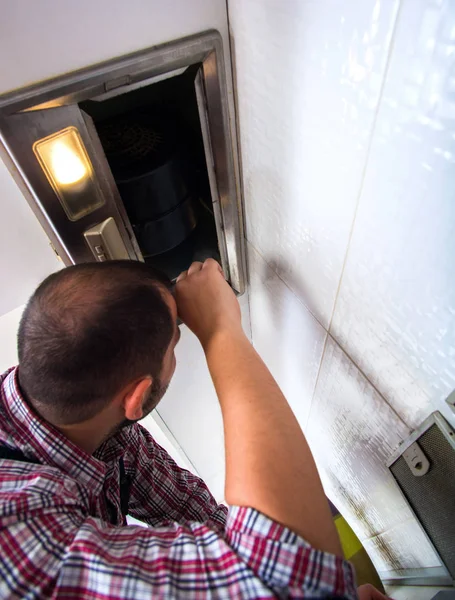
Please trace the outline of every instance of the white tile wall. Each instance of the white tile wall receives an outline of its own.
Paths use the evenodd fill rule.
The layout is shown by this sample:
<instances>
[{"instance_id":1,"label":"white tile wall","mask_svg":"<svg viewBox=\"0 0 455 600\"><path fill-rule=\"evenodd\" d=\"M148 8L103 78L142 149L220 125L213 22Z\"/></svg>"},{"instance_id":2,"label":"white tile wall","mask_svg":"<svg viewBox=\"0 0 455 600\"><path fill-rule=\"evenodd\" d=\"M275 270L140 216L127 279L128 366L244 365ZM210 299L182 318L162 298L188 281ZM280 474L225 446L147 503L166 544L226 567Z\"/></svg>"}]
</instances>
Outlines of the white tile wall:
<instances>
[{"instance_id":1,"label":"white tile wall","mask_svg":"<svg viewBox=\"0 0 455 600\"><path fill-rule=\"evenodd\" d=\"M229 0L229 11L234 43L248 239L287 284L326 327L329 322L340 277L386 62L397 6L397 0L351 2L286 0Z\"/></svg>"},{"instance_id":2,"label":"white tile wall","mask_svg":"<svg viewBox=\"0 0 455 600\"><path fill-rule=\"evenodd\" d=\"M0 316L0 373L2 373L11 367L17 365L18 361L17 350L17 332L21 316L25 306L19 306L19 307L5 314Z\"/></svg>"},{"instance_id":3,"label":"white tile wall","mask_svg":"<svg viewBox=\"0 0 455 600\"><path fill-rule=\"evenodd\" d=\"M253 344L265 362L287 398L296 416L303 428L307 419L326 335L323 328L288 287L274 272L252 246L248 244L248 254L250 278L250 304L252 329L254 333Z\"/></svg>"},{"instance_id":4,"label":"white tile wall","mask_svg":"<svg viewBox=\"0 0 455 600\"><path fill-rule=\"evenodd\" d=\"M401 568L416 569L423 567L440 567L441 564L437 556L429 544L425 543L421 545L417 542L421 534L418 530L419 525L413 517L400 523L391 529L382 534L363 541L364 547L374 561L379 572L386 572L392 569L396 570ZM413 540L414 544L409 544L409 540Z\"/></svg>"},{"instance_id":5,"label":"white tile wall","mask_svg":"<svg viewBox=\"0 0 455 600\"><path fill-rule=\"evenodd\" d=\"M319 468L326 493L349 522L360 540L375 538L387 531L391 545L395 537L403 538L397 528L403 522L408 522L405 539L387 554L389 546L370 543L368 549L375 564L385 570L393 566L401 569L438 565L438 561L425 539L386 466L386 461L402 439L407 437L410 431L399 417L376 391L333 339L329 337L326 345L306 431L307 438Z\"/></svg>"},{"instance_id":6,"label":"white tile wall","mask_svg":"<svg viewBox=\"0 0 455 600\"><path fill-rule=\"evenodd\" d=\"M0 299L0 316L25 303L37 284L48 275L62 266L49 244L49 240L39 224L31 209L0 158L0 214L2 221L0 240L0 272L2 281Z\"/></svg>"},{"instance_id":7,"label":"white tile wall","mask_svg":"<svg viewBox=\"0 0 455 600\"><path fill-rule=\"evenodd\" d=\"M298 0L228 0L236 68L240 134L250 259L252 339L288 396L316 454L327 491L367 546L379 568L430 566L438 563L396 488L385 464L393 448L436 407L454 422L442 399L455 387L455 287L452 264L455 253L455 205L453 201L455 149L454 115L455 5L448 0L350 0L346 2ZM317 348L325 332L310 326L302 302L329 333L307 422L308 404L303 408L297 399L308 396L313 370L300 376L294 367L301 361L297 331L301 331L306 348Z\"/></svg>"},{"instance_id":8,"label":"white tile wall","mask_svg":"<svg viewBox=\"0 0 455 600\"><path fill-rule=\"evenodd\" d=\"M402 586L387 586L386 589L388 595L395 600L433 600L436 595L439 591L453 591L453 588L447 588L423 586L408 586L404 585ZM443 598L439 599L443 600Z\"/></svg>"},{"instance_id":9,"label":"white tile wall","mask_svg":"<svg viewBox=\"0 0 455 600\"><path fill-rule=\"evenodd\" d=\"M411 426L417 426L432 410L441 409L449 419L454 417L443 401L455 387L455 279L454 274L455 240L455 101L455 4L451 2L431 2L424 0L413 0L402 3L396 35L353 235L331 331L372 382Z\"/></svg>"}]
</instances>

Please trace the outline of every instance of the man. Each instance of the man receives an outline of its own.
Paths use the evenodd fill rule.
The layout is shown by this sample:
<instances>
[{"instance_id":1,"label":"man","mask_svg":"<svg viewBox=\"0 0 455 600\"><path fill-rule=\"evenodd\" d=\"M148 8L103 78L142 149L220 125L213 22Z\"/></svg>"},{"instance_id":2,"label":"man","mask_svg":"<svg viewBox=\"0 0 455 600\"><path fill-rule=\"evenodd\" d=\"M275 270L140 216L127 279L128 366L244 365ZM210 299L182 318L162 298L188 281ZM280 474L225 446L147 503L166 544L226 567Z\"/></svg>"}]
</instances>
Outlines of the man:
<instances>
[{"instance_id":1,"label":"man","mask_svg":"<svg viewBox=\"0 0 455 600\"><path fill-rule=\"evenodd\" d=\"M194 264L178 278L174 298L165 282L144 263L124 261L77 265L51 275L39 286L24 312L18 335L19 366L1 376L0 447L8 458L0 459L0 598L136 598L271 597L356 598L352 567L342 559L340 545L312 456L301 430L279 388L242 331L239 306L216 261L210 260ZM180 468L137 422L151 411L163 396L175 369L174 349L178 341L177 313L201 342L223 413L226 454L225 498L230 507L218 506L201 479ZM125 525L126 512L151 526L147 528Z\"/></svg>"}]
</instances>

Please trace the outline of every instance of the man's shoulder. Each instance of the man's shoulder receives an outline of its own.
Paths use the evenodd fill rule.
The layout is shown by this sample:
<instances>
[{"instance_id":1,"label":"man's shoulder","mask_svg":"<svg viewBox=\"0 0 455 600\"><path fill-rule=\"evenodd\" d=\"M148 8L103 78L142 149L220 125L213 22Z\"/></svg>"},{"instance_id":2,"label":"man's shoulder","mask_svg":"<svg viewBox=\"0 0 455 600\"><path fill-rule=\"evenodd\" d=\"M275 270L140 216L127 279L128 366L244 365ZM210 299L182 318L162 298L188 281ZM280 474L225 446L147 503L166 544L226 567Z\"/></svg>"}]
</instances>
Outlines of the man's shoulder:
<instances>
[{"instance_id":1,"label":"man's shoulder","mask_svg":"<svg viewBox=\"0 0 455 600\"><path fill-rule=\"evenodd\" d=\"M13 367L0 374L0 439L8 437L11 426L9 417L6 410L6 400L11 394L12 381L16 367Z\"/></svg>"},{"instance_id":2,"label":"man's shoulder","mask_svg":"<svg viewBox=\"0 0 455 600\"><path fill-rule=\"evenodd\" d=\"M0 373L0 387L3 386L4 383L6 379L17 367L18 366L14 366L12 367L11 367L4 372L2 373Z\"/></svg>"},{"instance_id":3,"label":"man's shoulder","mask_svg":"<svg viewBox=\"0 0 455 600\"><path fill-rule=\"evenodd\" d=\"M2 460L2 466L0 472L0 522L5 520L10 523L16 520L22 520L28 516L51 511L62 513L68 512L74 515L79 514L82 520L89 511L89 496L83 486L57 468L46 465L40 465L12 460Z\"/></svg>"}]
</instances>

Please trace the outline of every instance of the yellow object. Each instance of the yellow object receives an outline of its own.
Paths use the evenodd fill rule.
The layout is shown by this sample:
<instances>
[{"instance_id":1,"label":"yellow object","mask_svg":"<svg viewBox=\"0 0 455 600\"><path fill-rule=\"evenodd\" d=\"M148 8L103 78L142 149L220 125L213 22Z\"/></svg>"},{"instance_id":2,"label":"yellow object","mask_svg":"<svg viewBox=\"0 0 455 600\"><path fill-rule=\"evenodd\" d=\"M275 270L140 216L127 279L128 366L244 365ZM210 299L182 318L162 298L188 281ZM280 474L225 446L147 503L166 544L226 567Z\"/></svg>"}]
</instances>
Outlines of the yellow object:
<instances>
[{"instance_id":1,"label":"yellow object","mask_svg":"<svg viewBox=\"0 0 455 600\"><path fill-rule=\"evenodd\" d=\"M62 206L70 220L75 221L90 213L102 205L104 201L95 182L93 167L79 132L75 127L69 127L43 138L34 143L33 150L48 180L58 197Z\"/></svg>"},{"instance_id":2,"label":"yellow object","mask_svg":"<svg viewBox=\"0 0 455 600\"><path fill-rule=\"evenodd\" d=\"M361 543L342 515L338 515L334 520L335 526L336 526L341 543L344 556L346 560L348 560L363 548Z\"/></svg>"}]
</instances>

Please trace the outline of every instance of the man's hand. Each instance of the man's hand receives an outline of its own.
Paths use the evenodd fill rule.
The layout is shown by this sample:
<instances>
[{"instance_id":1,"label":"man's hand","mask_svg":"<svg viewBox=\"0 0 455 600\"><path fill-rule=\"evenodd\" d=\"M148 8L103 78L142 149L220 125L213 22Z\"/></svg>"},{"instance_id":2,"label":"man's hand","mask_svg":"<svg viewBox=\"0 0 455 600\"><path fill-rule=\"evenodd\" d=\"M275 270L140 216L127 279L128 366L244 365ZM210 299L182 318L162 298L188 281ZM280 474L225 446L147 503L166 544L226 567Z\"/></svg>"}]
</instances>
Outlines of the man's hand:
<instances>
[{"instance_id":1,"label":"man's hand","mask_svg":"<svg viewBox=\"0 0 455 600\"><path fill-rule=\"evenodd\" d=\"M228 331L232 333L242 332L240 308L236 296L226 281L220 266L215 260L210 258L203 263L195 261L188 270L178 276L175 291L175 297L180 318L196 334L205 350L215 333Z\"/></svg>"},{"instance_id":2,"label":"man's hand","mask_svg":"<svg viewBox=\"0 0 455 600\"><path fill-rule=\"evenodd\" d=\"M373 585L369 584L365 584L358 587L357 590L359 600L392 600L387 596L386 596L377 590Z\"/></svg>"}]
</instances>

